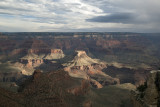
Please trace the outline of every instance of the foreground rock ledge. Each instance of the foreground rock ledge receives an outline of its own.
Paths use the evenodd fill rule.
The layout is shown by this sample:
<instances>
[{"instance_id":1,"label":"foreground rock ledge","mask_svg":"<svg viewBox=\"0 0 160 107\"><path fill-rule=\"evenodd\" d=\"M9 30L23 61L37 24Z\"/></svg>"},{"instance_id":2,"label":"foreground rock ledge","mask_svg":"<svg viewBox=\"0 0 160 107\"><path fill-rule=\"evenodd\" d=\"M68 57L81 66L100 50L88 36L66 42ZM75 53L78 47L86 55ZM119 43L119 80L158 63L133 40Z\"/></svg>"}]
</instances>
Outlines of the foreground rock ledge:
<instances>
[{"instance_id":1,"label":"foreground rock ledge","mask_svg":"<svg viewBox=\"0 0 160 107\"><path fill-rule=\"evenodd\" d=\"M137 91L131 91L131 99L133 103L134 107L160 107L160 70L154 70L152 71L151 71L149 76L147 80L147 87L144 91L140 91L136 90Z\"/></svg>"}]
</instances>

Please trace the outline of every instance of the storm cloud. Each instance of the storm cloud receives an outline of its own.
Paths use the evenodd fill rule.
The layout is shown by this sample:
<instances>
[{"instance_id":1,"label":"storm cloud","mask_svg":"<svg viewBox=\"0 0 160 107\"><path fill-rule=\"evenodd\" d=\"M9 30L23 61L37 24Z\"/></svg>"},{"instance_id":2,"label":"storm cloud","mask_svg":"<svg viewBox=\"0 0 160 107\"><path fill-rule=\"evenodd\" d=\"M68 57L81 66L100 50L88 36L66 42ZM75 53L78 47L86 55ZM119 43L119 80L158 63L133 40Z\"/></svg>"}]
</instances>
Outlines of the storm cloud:
<instances>
[{"instance_id":1,"label":"storm cloud","mask_svg":"<svg viewBox=\"0 0 160 107\"><path fill-rule=\"evenodd\" d=\"M113 13L115 14L111 14L104 16L99 16L89 19L87 19L87 21L92 22L98 22L105 23L103 22L110 23L131 23L135 18L135 16L129 13Z\"/></svg>"}]
</instances>

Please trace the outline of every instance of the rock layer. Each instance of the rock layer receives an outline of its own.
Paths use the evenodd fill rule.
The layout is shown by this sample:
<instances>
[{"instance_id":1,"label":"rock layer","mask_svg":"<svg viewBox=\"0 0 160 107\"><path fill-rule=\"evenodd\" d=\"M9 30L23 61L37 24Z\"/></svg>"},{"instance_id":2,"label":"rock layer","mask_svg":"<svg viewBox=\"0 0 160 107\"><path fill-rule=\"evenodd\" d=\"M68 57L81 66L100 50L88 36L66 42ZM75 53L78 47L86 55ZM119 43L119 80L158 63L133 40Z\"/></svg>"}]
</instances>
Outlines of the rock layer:
<instances>
[{"instance_id":1,"label":"rock layer","mask_svg":"<svg viewBox=\"0 0 160 107\"><path fill-rule=\"evenodd\" d=\"M69 75L73 77L86 79L90 81L93 87L94 86L98 88L101 88L106 85L116 84L120 84L119 79L113 78L110 76L109 76L102 72L102 69L106 67L106 64L105 63L100 61L96 59L93 59L88 56L87 55L85 51L77 51L76 50L77 54L72 61L71 61L63 65L67 67L63 68L69 73Z\"/></svg>"}]
</instances>

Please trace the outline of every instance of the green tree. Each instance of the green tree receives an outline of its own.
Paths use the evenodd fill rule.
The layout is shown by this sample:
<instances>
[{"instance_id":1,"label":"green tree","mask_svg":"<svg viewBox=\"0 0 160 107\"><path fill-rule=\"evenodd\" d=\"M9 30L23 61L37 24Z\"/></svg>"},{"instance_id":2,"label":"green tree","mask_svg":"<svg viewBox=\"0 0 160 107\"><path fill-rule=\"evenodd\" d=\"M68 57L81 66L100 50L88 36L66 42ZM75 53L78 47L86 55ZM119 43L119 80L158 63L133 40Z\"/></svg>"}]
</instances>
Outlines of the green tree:
<instances>
[{"instance_id":1,"label":"green tree","mask_svg":"<svg viewBox=\"0 0 160 107\"><path fill-rule=\"evenodd\" d=\"M146 82L142 85L141 85L138 87L137 88L138 91L143 92L146 90L147 86L147 82Z\"/></svg>"}]
</instances>

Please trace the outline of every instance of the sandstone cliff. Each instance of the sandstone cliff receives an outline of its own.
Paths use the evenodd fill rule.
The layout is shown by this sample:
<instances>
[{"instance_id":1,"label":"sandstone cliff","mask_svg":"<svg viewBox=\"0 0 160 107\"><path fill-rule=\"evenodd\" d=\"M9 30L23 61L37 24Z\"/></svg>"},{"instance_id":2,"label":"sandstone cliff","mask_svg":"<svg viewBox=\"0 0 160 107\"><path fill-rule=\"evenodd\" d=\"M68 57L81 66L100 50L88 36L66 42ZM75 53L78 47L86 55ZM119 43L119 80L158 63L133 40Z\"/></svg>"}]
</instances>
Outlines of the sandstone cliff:
<instances>
[{"instance_id":1,"label":"sandstone cliff","mask_svg":"<svg viewBox=\"0 0 160 107\"><path fill-rule=\"evenodd\" d=\"M55 60L63 58L65 55L64 55L62 50L60 49L50 49L50 52L47 54L42 54L38 53L40 54L35 54L34 52L30 52L29 50L28 54L21 58L20 58L19 62L15 63L14 65L20 69L21 69L22 73L25 75L31 75L36 67L38 67L42 65L42 64L46 64L50 65L47 63L56 63L52 60Z\"/></svg>"},{"instance_id":2,"label":"sandstone cliff","mask_svg":"<svg viewBox=\"0 0 160 107\"><path fill-rule=\"evenodd\" d=\"M62 50L60 49L51 49L51 53L48 54L43 58L47 60L59 59L63 58L65 56Z\"/></svg>"},{"instance_id":3,"label":"sandstone cliff","mask_svg":"<svg viewBox=\"0 0 160 107\"><path fill-rule=\"evenodd\" d=\"M85 51L77 51L76 50L77 54L72 61L71 61L63 65L67 67L63 68L69 73L69 75L73 77L86 79L90 81L93 87L94 86L98 88L101 88L106 85L120 84L119 79L115 78L110 77L112 76L107 75L104 73L102 71L103 67L104 68L108 66L103 62L100 61L96 59L93 59L88 56L87 55Z\"/></svg>"}]
</instances>

